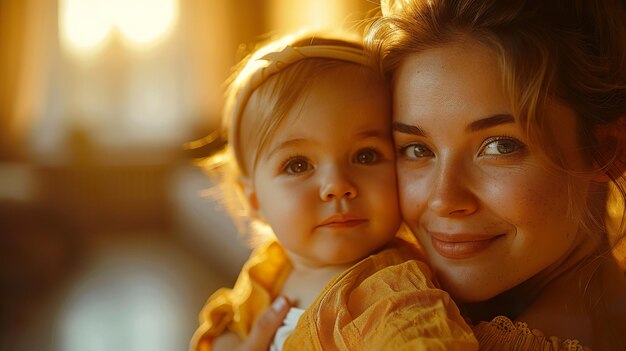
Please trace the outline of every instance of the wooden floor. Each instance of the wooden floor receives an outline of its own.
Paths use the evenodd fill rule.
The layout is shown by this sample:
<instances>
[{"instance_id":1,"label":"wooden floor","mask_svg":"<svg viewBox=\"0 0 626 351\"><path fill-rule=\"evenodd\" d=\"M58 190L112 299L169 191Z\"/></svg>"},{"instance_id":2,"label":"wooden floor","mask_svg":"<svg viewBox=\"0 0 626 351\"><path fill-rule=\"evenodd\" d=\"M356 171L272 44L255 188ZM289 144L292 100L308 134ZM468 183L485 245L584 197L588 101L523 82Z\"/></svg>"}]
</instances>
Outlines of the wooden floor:
<instances>
[{"instance_id":1,"label":"wooden floor","mask_svg":"<svg viewBox=\"0 0 626 351\"><path fill-rule=\"evenodd\" d=\"M238 247L229 227L220 222L214 210L195 197L203 177L185 171L182 176L176 168L157 166L134 166L103 169L86 168L37 170L42 189L35 202L0 201L0 350L23 351L92 351L105 350L128 351L166 351L185 350L197 323L197 314L210 294L219 287L231 286L247 251ZM232 260L219 256L226 251Z\"/></svg>"}]
</instances>

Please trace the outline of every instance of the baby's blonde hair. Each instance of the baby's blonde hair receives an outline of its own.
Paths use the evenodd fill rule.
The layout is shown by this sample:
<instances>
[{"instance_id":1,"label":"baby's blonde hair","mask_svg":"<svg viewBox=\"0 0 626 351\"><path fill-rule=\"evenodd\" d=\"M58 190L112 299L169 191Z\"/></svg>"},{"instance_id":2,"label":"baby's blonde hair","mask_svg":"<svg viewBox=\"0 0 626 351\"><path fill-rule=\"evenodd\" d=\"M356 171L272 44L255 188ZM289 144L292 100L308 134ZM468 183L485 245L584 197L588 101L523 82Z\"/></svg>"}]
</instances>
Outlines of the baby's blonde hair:
<instances>
[{"instance_id":1,"label":"baby's blonde hair","mask_svg":"<svg viewBox=\"0 0 626 351\"><path fill-rule=\"evenodd\" d=\"M202 161L202 166L217 184L217 188L212 189L212 194L218 196L237 225L240 232L250 232L249 241L254 247L271 235L270 228L253 217L248 203L242 193L239 183L242 177L251 177L259 159L279 127L293 108L306 94L308 89L316 77L332 70L356 68L359 74L365 74L380 82L383 76L370 66L371 59L365 50L358 36L347 33L328 34L314 33L305 33L285 37L263 46L247 57L238 65L227 90L221 130L218 138L226 142L223 149Z\"/></svg>"}]
</instances>

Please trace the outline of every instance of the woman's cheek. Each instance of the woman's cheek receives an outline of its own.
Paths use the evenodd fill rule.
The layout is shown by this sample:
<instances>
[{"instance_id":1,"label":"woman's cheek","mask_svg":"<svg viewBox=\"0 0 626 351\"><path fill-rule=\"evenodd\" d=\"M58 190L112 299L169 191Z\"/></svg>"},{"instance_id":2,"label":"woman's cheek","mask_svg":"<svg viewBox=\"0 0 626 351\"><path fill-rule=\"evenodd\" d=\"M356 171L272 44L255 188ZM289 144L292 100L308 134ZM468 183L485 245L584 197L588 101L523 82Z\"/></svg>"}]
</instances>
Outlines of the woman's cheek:
<instances>
[{"instance_id":1,"label":"woman's cheek","mask_svg":"<svg viewBox=\"0 0 626 351\"><path fill-rule=\"evenodd\" d=\"M423 211L423 209L427 202L428 193L424 179L420 179L419 177L412 177L409 170L403 170L399 168L398 171L398 184L400 204L400 208L403 220L409 224L410 228L414 229L418 222L420 215Z\"/></svg>"}]
</instances>

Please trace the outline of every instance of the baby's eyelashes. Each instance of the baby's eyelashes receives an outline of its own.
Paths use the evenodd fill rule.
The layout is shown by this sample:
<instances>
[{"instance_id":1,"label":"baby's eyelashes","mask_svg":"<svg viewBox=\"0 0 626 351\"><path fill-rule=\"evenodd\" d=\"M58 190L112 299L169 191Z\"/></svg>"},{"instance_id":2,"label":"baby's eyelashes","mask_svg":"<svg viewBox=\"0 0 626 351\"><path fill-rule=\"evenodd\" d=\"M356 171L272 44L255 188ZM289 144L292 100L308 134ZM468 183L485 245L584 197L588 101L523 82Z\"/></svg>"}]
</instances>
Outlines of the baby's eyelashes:
<instances>
[{"instance_id":1,"label":"baby's eyelashes","mask_svg":"<svg viewBox=\"0 0 626 351\"><path fill-rule=\"evenodd\" d=\"M281 173L292 175L298 175L306 172L313 169L313 165L305 158L300 156L291 157L282 163L281 169Z\"/></svg>"}]
</instances>

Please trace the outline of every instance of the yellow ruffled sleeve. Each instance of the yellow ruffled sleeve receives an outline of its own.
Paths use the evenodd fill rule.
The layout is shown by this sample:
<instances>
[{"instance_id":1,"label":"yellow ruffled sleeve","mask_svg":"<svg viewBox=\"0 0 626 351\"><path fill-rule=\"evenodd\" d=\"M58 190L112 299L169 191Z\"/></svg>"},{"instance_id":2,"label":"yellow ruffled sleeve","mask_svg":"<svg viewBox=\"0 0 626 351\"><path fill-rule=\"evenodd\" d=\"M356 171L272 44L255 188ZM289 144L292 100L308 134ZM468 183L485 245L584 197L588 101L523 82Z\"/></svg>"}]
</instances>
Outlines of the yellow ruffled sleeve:
<instances>
[{"instance_id":1,"label":"yellow ruffled sleeve","mask_svg":"<svg viewBox=\"0 0 626 351\"><path fill-rule=\"evenodd\" d=\"M478 343L469 326L461 316L457 307L446 292L436 287L431 271L425 263L415 259L421 255L401 240L397 240L390 247L363 260L329 283L315 302L301 317L294 331L285 342L283 350L478 350Z\"/></svg>"},{"instance_id":2,"label":"yellow ruffled sleeve","mask_svg":"<svg viewBox=\"0 0 626 351\"><path fill-rule=\"evenodd\" d=\"M253 251L250 257L243 267L233 289L221 288L211 295L202 310L199 317L200 325L193 335L190 345L190 351L211 351L211 339L229 330L236 333L243 338L247 337L252 324L257 317L277 296L291 268L289 261L283 250L277 242L272 241Z\"/></svg>"}]
</instances>

